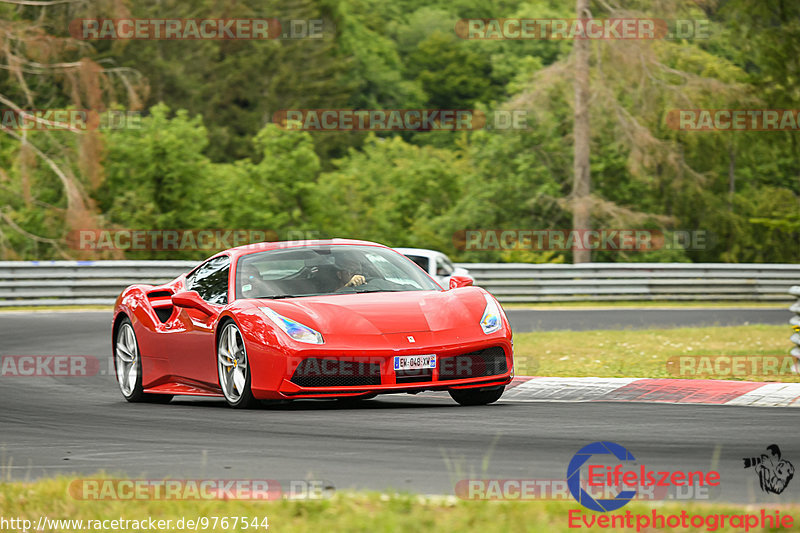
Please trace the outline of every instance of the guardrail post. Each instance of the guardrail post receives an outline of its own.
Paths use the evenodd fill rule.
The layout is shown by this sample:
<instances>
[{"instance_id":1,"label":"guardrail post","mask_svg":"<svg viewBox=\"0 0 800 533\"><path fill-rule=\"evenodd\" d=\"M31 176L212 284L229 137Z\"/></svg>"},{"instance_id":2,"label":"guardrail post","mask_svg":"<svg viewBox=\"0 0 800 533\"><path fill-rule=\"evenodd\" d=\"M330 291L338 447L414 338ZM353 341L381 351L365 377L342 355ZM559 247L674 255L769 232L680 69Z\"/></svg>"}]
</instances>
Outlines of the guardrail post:
<instances>
[{"instance_id":1,"label":"guardrail post","mask_svg":"<svg viewBox=\"0 0 800 533\"><path fill-rule=\"evenodd\" d=\"M792 286L789 291L789 294L798 297L798 301L790 307L790 311L794 312L795 316L790 319L790 323L794 331L790 339L795 345L789 353L797 359L794 366L795 372L800 373L800 285L796 286Z\"/></svg>"}]
</instances>

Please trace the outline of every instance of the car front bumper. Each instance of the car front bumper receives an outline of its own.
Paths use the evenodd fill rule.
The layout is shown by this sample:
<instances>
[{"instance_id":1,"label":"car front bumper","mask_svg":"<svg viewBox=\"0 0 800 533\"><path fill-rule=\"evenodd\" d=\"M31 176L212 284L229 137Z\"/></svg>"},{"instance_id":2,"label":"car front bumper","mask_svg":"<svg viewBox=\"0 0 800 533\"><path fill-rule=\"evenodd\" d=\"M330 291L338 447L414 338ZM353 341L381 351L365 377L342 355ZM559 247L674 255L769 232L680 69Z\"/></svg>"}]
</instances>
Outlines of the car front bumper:
<instances>
[{"instance_id":1,"label":"car front bumper","mask_svg":"<svg viewBox=\"0 0 800 533\"><path fill-rule=\"evenodd\" d=\"M340 396L367 396L390 393L414 393L430 390L444 390L458 388L487 388L507 385L513 378L513 356L510 338L500 336L476 341L459 343L447 346L422 346L400 350L343 348L339 349L324 345L297 352L290 356L283 355L282 361L272 357L269 365L275 372L270 376L263 376L255 369L251 386L254 396L261 399L329 398ZM417 370L394 370L395 356L436 355L436 367Z\"/></svg>"}]
</instances>

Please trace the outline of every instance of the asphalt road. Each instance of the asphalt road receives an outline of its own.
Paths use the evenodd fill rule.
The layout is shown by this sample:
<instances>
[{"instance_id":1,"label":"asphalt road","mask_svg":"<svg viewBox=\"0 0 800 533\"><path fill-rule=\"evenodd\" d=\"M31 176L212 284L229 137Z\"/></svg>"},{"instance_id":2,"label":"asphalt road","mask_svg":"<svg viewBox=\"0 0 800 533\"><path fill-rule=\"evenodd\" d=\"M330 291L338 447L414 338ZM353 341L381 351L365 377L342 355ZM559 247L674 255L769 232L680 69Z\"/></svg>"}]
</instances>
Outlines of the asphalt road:
<instances>
[{"instance_id":1,"label":"asphalt road","mask_svg":"<svg viewBox=\"0 0 800 533\"><path fill-rule=\"evenodd\" d=\"M792 485L779 499L761 496L754 473L742 468L742 457L759 456L768 444L779 443L786 459L800 461L800 434L792 412L785 409L595 403L501 403L484 407L464 408L441 396L386 396L366 402L360 408L345 408L332 401L308 401L250 411L232 411L222 401L186 398L167 405L129 404L123 401L110 375L91 378L0 378L0 441L4 478L21 479L72 473L90 476L101 470L138 478L223 479L271 479L287 487L290 480L319 479L339 489L398 489L424 493L453 494L456 481L469 478L564 479L568 463L577 450L592 441L607 440L622 444L651 470L718 470L723 478L722 493L713 495L727 501L800 501L800 484Z\"/></svg>"},{"instance_id":2,"label":"asphalt road","mask_svg":"<svg viewBox=\"0 0 800 533\"><path fill-rule=\"evenodd\" d=\"M292 479L321 479L338 488L397 489L425 493L452 494L455 481L471 478L563 479L570 459L584 444L604 439L622 444L651 470L719 470L724 484L713 497L736 502L800 501L800 482L794 483L781 496L762 496L754 472L742 468L742 457L759 456L768 444L780 443L785 458L800 464L800 432L793 411L779 408L601 403L500 403L487 407L461 408L443 394L383 396L355 408L346 408L333 401L307 401L243 412L229 409L221 400L180 398L167 405L127 404L122 398L112 377L104 367L92 378L0 377L0 475L20 479L65 473L93 474L101 470L144 478L177 478L274 479L286 484ZM79 354L109 358L108 313L0 313L0 355Z\"/></svg>"}]
</instances>

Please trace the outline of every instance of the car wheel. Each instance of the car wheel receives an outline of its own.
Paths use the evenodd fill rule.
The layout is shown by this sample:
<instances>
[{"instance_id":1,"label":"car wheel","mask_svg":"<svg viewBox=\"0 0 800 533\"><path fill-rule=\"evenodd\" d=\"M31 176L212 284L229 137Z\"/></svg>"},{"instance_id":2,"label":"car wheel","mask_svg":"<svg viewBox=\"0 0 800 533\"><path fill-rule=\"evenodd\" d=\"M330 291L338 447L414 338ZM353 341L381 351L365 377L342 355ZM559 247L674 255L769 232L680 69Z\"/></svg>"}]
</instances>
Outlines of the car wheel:
<instances>
[{"instance_id":1,"label":"car wheel","mask_svg":"<svg viewBox=\"0 0 800 533\"><path fill-rule=\"evenodd\" d=\"M143 392L142 381L142 367L141 358L136 337L131 321L126 317L122 321L117 331L115 340L114 353L115 370L118 384L124 398L129 402L142 402L167 403L172 399L172 395L158 394L148 394Z\"/></svg>"},{"instance_id":2,"label":"car wheel","mask_svg":"<svg viewBox=\"0 0 800 533\"><path fill-rule=\"evenodd\" d=\"M238 328L234 322L228 321L222 327L218 342L218 373L220 385L225 399L230 406L236 408L249 408L256 403L251 391L251 374L243 338Z\"/></svg>"},{"instance_id":3,"label":"car wheel","mask_svg":"<svg viewBox=\"0 0 800 533\"><path fill-rule=\"evenodd\" d=\"M458 403L463 406L469 406L486 405L497 401L503 394L505 387L501 386L496 388L486 389L475 388L471 389L452 389L448 391L451 397Z\"/></svg>"}]
</instances>

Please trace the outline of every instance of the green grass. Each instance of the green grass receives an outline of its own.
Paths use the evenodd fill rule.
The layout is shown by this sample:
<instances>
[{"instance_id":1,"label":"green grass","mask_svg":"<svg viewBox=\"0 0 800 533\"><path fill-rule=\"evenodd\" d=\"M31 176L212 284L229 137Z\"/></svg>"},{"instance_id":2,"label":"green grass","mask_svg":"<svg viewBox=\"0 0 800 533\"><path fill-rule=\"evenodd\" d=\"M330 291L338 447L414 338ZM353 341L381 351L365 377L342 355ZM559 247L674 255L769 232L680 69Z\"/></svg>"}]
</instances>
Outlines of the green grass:
<instances>
[{"instance_id":1,"label":"green grass","mask_svg":"<svg viewBox=\"0 0 800 533\"><path fill-rule=\"evenodd\" d=\"M793 331L787 326L754 325L746 326L635 330L566 331L519 333L514 335L515 371L517 375L560 376L631 377L669 378L684 377L671 372L666 363L673 356L732 355L769 355L786 356L793 343L788 340ZM740 379L756 381L783 381L800 382L800 377L792 375L773 377L744 374L735 376L721 376L721 379ZM717 376L695 376L705 378L713 378Z\"/></svg>"},{"instance_id":2,"label":"green grass","mask_svg":"<svg viewBox=\"0 0 800 533\"><path fill-rule=\"evenodd\" d=\"M602 516L582 508L576 502L534 501L500 502L458 500L453 497L422 497L410 494L338 493L329 499L298 501L281 500L264 502L230 501L183 501L119 500L85 501L73 499L67 491L71 478L62 477L30 483L0 483L0 513L5 519L23 517L36 522L41 515L54 519L110 520L116 519L141 520L150 518L176 521L182 518L245 516L262 520L267 516L270 532L417 532L568 532L568 512L577 509L588 519ZM662 514L696 513L705 516L713 513L740 514L747 512L758 514L763 507L726 504L673 503L661 505L657 504L631 503L615 513L622 514L626 512L649 514L655 509ZM772 515L776 510L800 518L800 505L770 507ZM217 527L204 531L243 531L232 527ZM174 526L159 532L178 531ZM67 527L60 530L66 532L79 531ZM736 531L730 528L721 528L716 531ZM756 528L749 531L764 531Z\"/></svg>"}]
</instances>

